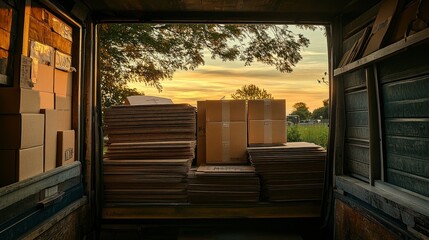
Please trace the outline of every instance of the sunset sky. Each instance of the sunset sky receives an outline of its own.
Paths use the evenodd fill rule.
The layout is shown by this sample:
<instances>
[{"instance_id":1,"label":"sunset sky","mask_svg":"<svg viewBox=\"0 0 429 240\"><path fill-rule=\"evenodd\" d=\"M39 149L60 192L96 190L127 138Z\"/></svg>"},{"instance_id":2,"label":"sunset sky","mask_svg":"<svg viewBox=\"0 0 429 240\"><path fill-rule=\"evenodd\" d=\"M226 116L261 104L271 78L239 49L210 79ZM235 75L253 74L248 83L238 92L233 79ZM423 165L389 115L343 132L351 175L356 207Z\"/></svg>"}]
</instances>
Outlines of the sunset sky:
<instances>
[{"instance_id":1,"label":"sunset sky","mask_svg":"<svg viewBox=\"0 0 429 240\"><path fill-rule=\"evenodd\" d=\"M167 80L162 82L163 90L160 94L154 87L149 87L142 83L130 83L129 86L142 91L147 95L163 97L172 99L174 103L188 103L196 106L196 101L203 100L214 100L223 98L231 100L231 94L244 85L254 84L272 94L275 99L286 99L286 112L289 113L293 110L292 105L297 102L305 102L311 111L319 107L323 106L322 101L328 98L328 86L317 82L328 69L327 42L323 31L317 30L316 31L296 29L295 27L291 27L295 33L303 33L306 37L310 39L310 46L301 51L303 58L293 69L293 73L280 73L274 67L259 63L254 63L250 66L244 66L244 62L237 61L231 62L224 62L220 60L212 60L209 56L205 58L205 65L200 67L193 71L177 71L174 75L172 80Z\"/></svg>"}]
</instances>

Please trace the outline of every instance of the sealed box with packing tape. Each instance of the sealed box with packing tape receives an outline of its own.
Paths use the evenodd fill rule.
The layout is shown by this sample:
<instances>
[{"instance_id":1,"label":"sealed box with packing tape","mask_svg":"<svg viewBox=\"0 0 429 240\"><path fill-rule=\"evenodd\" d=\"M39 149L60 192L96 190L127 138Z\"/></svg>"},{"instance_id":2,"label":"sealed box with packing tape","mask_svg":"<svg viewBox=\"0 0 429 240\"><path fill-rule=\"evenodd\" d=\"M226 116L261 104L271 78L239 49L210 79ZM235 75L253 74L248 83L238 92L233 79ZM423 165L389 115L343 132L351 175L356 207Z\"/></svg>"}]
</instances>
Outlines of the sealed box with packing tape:
<instances>
[{"instance_id":1,"label":"sealed box with packing tape","mask_svg":"<svg viewBox=\"0 0 429 240\"><path fill-rule=\"evenodd\" d=\"M267 99L263 100L249 100L248 103L248 120L284 120L285 118L285 113L286 111L285 106L285 102L287 102L283 99L274 100L272 99Z\"/></svg>"},{"instance_id":2,"label":"sealed box with packing tape","mask_svg":"<svg viewBox=\"0 0 429 240\"><path fill-rule=\"evenodd\" d=\"M248 143L250 146L259 144L266 145L264 144L273 145L280 145L286 142L286 124L285 120L249 120L248 125Z\"/></svg>"},{"instance_id":3,"label":"sealed box with packing tape","mask_svg":"<svg viewBox=\"0 0 429 240\"><path fill-rule=\"evenodd\" d=\"M284 99L272 100L274 99L268 99L264 100L248 100L248 142L249 146L262 145L280 145L286 142L286 129L287 127L285 119L286 118L285 113L286 112Z\"/></svg>"},{"instance_id":4,"label":"sealed box with packing tape","mask_svg":"<svg viewBox=\"0 0 429 240\"><path fill-rule=\"evenodd\" d=\"M206 126L205 124L206 136L205 140L206 142L206 160L201 164L223 164L227 163L232 164L242 164L247 163L246 153L247 141L246 103L244 100L209 100L205 102L205 112Z\"/></svg>"},{"instance_id":5,"label":"sealed box with packing tape","mask_svg":"<svg viewBox=\"0 0 429 240\"><path fill-rule=\"evenodd\" d=\"M212 164L221 163L240 164L247 163L247 159L246 150L247 146L246 142L247 136L246 122L242 121L243 122L206 122L206 164Z\"/></svg>"}]
</instances>

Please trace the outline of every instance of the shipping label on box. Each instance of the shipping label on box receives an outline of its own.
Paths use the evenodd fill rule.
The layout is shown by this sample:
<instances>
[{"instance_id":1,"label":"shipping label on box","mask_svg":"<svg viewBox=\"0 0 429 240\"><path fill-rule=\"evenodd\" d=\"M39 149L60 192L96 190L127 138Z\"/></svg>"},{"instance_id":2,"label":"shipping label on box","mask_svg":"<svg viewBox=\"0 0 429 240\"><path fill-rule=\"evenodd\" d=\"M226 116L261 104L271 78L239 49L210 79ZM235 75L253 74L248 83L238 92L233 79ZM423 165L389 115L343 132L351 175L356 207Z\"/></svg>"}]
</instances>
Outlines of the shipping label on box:
<instances>
[{"instance_id":1,"label":"shipping label on box","mask_svg":"<svg viewBox=\"0 0 429 240\"><path fill-rule=\"evenodd\" d=\"M0 172L1 170L0 179L0 187L1 187L23 180L33 177L43 172L43 146L35 146L37 147L23 149L13 150L0 150Z\"/></svg>"},{"instance_id":2,"label":"shipping label on box","mask_svg":"<svg viewBox=\"0 0 429 240\"><path fill-rule=\"evenodd\" d=\"M0 88L0 114L8 114L31 113L39 113L40 109L40 97L38 92L30 89L18 88Z\"/></svg>"},{"instance_id":3,"label":"shipping label on box","mask_svg":"<svg viewBox=\"0 0 429 240\"><path fill-rule=\"evenodd\" d=\"M40 98L40 109L54 109L55 105L54 98L54 94L52 93L43 92L39 92Z\"/></svg>"},{"instance_id":4,"label":"shipping label on box","mask_svg":"<svg viewBox=\"0 0 429 240\"><path fill-rule=\"evenodd\" d=\"M249 100L248 103L248 120L284 120L286 111L285 106L285 100L283 99L275 100L269 99L265 99L267 100Z\"/></svg>"},{"instance_id":5,"label":"shipping label on box","mask_svg":"<svg viewBox=\"0 0 429 240\"><path fill-rule=\"evenodd\" d=\"M286 120L249 120L248 125L248 142L249 146L254 145L262 144L263 145L280 145L286 143Z\"/></svg>"},{"instance_id":6,"label":"shipping label on box","mask_svg":"<svg viewBox=\"0 0 429 240\"><path fill-rule=\"evenodd\" d=\"M43 113L45 117L45 123L44 146L44 172L48 171L55 168L56 167L57 145L57 111L55 110L43 109L42 108L41 113Z\"/></svg>"},{"instance_id":7,"label":"shipping label on box","mask_svg":"<svg viewBox=\"0 0 429 240\"><path fill-rule=\"evenodd\" d=\"M37 146L43 145L44 133L44 114L11 114L9 115L0 115L0 149L12 149L29 148Z\"/></svg>"},{"instance_id":8,"label":"shipping label on box","mask_svg":"<svg viewBox=\"0 0 429 240\"><path fill-rule=\"evenodd\" d=\"M247 163L247 155L246 151L247 145L247 129L246 122L207 122L206 129L207 129L206 136L206 164L227 163L236 164Z\"/></svg>"},{"instance_id":9,"label":"shipping label on box","mask_svg":"<svg viewBox=\"0 0 429 240\"><path fill-rule=\"evenodd\" d=\"M55 68L54 83L54 93L64 96L72 96L72 74L71 72L67 72L56 69Z\"/></svg>"},{"instance_id":10,"label":"shipping label on box","mask_svg":"<svg viewBox=\"0 0 429 240\"><path fill-rule=\"evenodd\" d=\"M246 100L206 100L206 122L235 122L246 121Z\"/></svg>"},{"instance_id":11,"label":"shipping label on box","mask_svg":"<svg viewBox=\"0 0 429 240\"><path fill-rule=\"evenodd\" d=\"M62 166L71 163L76 160L75 159L75 131L73 130L67 130L63 131L58 131L57 140L57 166Z\"/></svg>"}]
</instances>

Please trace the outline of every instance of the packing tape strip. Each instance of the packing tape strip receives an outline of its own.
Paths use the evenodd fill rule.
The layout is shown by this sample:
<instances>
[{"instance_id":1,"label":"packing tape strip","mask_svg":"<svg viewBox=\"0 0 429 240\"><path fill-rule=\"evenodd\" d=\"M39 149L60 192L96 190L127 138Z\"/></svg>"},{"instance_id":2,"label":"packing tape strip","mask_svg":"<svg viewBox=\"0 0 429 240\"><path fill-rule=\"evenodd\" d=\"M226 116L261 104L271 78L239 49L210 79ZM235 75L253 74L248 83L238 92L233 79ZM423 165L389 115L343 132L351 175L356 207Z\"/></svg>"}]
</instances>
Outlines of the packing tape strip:
<instances>
[{"instance_id":1,"label":"packing tape strip","mask_svg":"<svg viewBox=\"0 0 429 240\"><path fill-rule=\"evenodd\" d=\"M222 101L222 122L229 122L230 120L230 106L229 101L224 101L226 100Z\"/></svg>"},{"instance_id":2,"label":"packing tape strip","mask_svg":"<svg viewBox=\"0 0 429 240\"><path fill-rule=\"evenodd\" d=\"M271 120L272 116L272 103L271 105L272 101L269 99L264 99L264 120Z\"/></svg>"},{"instance_id":3,"label":"packing tape strip","mask_svg":"<svg viewBox=\"0 0 429 240\"><path fill-rule=\"evenodd\" d=\"M273 126L271 121L264 121L264 143L272 143L272 130Z\"/></svg>"},{"instance_id":4,"label":"packing tape strip","mask_svg":"<svg viewBox=\"0 0 429 240\"><path fill-rule=\"evenodd\" d=\"M222 162L226 162L230 160L230 123L222 123Z\"/></svg>"}]
</instances>

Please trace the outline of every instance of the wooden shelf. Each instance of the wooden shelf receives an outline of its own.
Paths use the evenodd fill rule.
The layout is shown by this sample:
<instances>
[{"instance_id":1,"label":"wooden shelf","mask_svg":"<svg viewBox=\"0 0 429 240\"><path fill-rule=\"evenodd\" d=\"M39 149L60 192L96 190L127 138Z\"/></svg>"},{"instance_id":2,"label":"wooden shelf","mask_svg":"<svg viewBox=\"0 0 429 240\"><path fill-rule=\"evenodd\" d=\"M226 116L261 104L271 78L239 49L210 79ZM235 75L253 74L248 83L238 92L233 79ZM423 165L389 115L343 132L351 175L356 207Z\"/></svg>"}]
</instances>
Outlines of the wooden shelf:
<instances>
[{"instance_id":1,"label":"wooden shelf","mask_svg":"<svg viewBox=\"0 0 429 240\"><path fill-rule=\"evenodd\" d=\"M129 204L125 205L113 204L107 204L102 210L102 217L104 220L125 219L198 219L221 218L309 218L320 217L321 213L321 205L320 201L300 201L298 202L271 203L237 204L166 204L162 205L138 204Z\"/></svg>"},{"instance_id":2,"label":"wooden shelf","mask_svg":"<svg viewBox=\"0 0 429 240\"><path fill-rule=\"evenodd\" d=\"M425 42L429 40L429 28L425 29L395 43L383 48L376 51L376 52L372 53L367 56L350 63L342 67L338 68L334 70L334 76L339 76L346 73L357 70L375 62L380 61L390 56L406 50L408 48L421 43Z\"/></svg>"}]
</instances>

